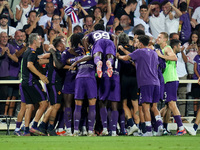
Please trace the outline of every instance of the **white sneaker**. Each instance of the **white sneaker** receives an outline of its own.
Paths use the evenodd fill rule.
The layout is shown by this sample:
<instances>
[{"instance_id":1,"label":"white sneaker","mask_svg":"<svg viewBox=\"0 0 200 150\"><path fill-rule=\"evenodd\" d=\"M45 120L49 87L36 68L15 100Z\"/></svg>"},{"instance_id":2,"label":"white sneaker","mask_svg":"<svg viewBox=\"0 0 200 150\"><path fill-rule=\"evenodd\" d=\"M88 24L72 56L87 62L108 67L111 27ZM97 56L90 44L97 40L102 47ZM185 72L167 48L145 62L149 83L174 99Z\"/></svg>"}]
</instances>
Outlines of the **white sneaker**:
<instances>
[{"instance_id":1,"label":"white sneaker","mask_svg":"<svg viewBox=\"0 0 200 150\"><path fill-rule=\"evenodd\" d=\"M160 125L158 128L158 133L157 131L155 136L162 136L163 132L163 125Z\"/></svg>"},{"instance_id":2,"label":"white sneaker","mask_svg":"<svg viewBox=\"0 0 200 150\"><path fill-rule=\"evenodd\" d=\"M132 135L134 132L138 131L138 128L135 124L131 127L130 127L127 129L128 135Z\"/></svg>"},{"instance_id":3,"label":"white sneaker","mask_svg":"<svg viewBox=\"0 0 200 150\"><path fill-rule=\"evenodd\" d=\"M147 132L143 134L143 136L147 136L148 137L153 136L152 132Z\"/></svg>"},{"instance_id":4,"label":"white sneaker","mask_svg":"<svg viewBox=\"0 0 200 150\"><path fill-rule=\"evenodd\" d=\"M88 130L87 136L98 136L93 132L95 131Z\"/></svg>"},{"instance_id":5,"label":"white sneaker","mask_svg":"<svg viewBox=\"0 0 200 150\"><path fill-rule=\"evenodd\" d=\"M71 128L67 128L66 131L65 135L68 136L73 136L72 131L71 133Z\"/></svg>"},{"instance_id":6,"label":"white sneaker","mask_svg":"<svg viewBox=\"0 0 200 150\"><path fill-rule=\"evenodd\" d=\"M82 136L87 136L87 133L86 126L83 126L82 129Z\"/></svg>"},{"instance_id":7,"label":"white sneaker","mask_svg":"<svg viewBox=\"0 0 200 150\"><path fill-rule=\"evenodd\" d=\"M193 127L185 126L184 126L186 130L187 130L190 135L196 136L196 132Z\"/></svg>"},{"instance_id":8,"label":"white sneaker","mask_svg":"<svg viewBox=\"0 0 200 150\"><path fill-rule=\"evenodd\" d=\"M108 131L107 128L103 128L103 130L101 134L101 135L106 136L108 135Z\"/></svg>"},{"instance_id":9,"label":"white sneaker","mask_svg":"<svg viewBox=\"0 0 200 150\"><path fill-rule=\"evenodd\" d=\"M79 131L78 130L74 130L73 136L79 136Z\"/></svg>"},{"instance_id":10,"label":"white sneaker","mask_svg":"<svg viewBox=\"0 0 200 150\"><path fill-rule=\"evenodd\" d=\"M112 136L118 136L116 133L116 131L112 131L111 137Z\"/></svg>"}]
</instances>

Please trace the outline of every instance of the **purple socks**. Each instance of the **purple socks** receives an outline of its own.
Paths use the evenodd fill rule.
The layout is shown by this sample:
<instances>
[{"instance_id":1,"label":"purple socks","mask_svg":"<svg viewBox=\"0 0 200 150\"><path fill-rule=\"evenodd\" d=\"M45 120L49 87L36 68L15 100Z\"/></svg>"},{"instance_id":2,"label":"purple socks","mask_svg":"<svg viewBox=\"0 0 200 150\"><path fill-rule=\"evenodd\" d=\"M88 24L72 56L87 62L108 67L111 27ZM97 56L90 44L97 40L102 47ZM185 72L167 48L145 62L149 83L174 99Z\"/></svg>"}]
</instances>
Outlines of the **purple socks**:
<instances>
[{"instance_id":1,"label":"purple socks","mask_svg":"<svg viewBox=\"0 0 200 150\"><path fill-rule=\"evenodd\" d=\"M74 117L74 130L78 130L79 126L79 124L81 116L81 110L82 106L76 105L75 104Z\"/></svg>"},{"instance_id":2,"label":"purple socks","mask_svg":"<svg viewBox=\"0 0 200 150\"><path fill-rule=\"evenodd\" d=\"M88 126L90 131L93 131L94 125L96 114L96 105L91 105L89 106L88 119Z\"/></svg>"}]
</instances>

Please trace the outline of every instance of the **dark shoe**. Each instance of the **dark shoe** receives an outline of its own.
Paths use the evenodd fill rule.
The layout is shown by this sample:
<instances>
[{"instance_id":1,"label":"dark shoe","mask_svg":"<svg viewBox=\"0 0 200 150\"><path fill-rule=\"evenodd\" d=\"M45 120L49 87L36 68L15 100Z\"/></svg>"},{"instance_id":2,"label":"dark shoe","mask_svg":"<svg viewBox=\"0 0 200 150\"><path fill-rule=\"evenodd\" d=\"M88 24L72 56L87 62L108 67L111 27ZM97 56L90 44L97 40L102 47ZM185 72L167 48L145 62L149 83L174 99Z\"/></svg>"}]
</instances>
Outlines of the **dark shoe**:
<instances>
[{"instance_id":1,"label":"dark shoe","mask_svg":"<svg viewBox=\"0 0 200 150\"><path fill-rule=\"evenodd\" d=\"M48 136L58 136L56 133L55 129L51 130L48 130L47 128L47 132Z\"/></svg>"}]
</instances>

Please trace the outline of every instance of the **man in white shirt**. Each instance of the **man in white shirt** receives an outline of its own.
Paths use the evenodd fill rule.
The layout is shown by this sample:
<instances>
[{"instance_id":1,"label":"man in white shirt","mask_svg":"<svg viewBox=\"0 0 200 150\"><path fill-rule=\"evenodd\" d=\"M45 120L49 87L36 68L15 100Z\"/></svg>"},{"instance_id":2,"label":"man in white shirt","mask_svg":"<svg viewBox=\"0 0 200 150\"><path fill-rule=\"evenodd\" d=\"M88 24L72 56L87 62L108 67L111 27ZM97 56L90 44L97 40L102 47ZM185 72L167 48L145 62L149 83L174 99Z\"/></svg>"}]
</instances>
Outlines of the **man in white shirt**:
<instances>
[{"instance_id":1,"label":"man in white shirt","mask_svg":"<svg viewBox=\"0 0 200 150\"><path fill-rule=\"evenodd\" d=\"M179 18L182 14L180 10L178 9L172 4L167 0L165 0L162 4L162 10L164 11L162 11L165 17L165 32L169 33L168 34L168 35L172 33L178 33L179 23Z\"/></svg>"},{"instance_id":2,"label":"man in white shirt","mask_svg":"<svg viewBox=\"0 0 200 150\"><path fill-rule=\"evenodd\" d=\"M143 20L146 22L149 22L149 27L150 25L151 32L155 40L157 38L160 32L164 32L165 30L165 17L163 13L164 12L160 12L160 3L158 2L153 2L150 6ZM149 17L149 16L151 12L152 16Z\"/></svg>"},{"instance_id":3,"label":"man in white shirt","mask_svg":"<svg viewBox=\"0 0 200 150\"><path fill-rule=\"evenodd\" d=\"M145 33L149 33L149 24L147 23L143 20L148 10L148 9L147 5L141 5L140 8L139 13L140 11L140 16L139 17L135 17L134 20L134 26L139 25L137 24L142 24L145 28Z\"/></svg>"},{"instance_id":4,"label":"man in white shirt","mask_svg":"<svg viewBox=\"0 0 200 150\"><path fill-rule=\"evenodd\" d=\"M47 22L50 21L51 22L52 17L54 14L54 9L55 11L54 4L51 2L47 2L45 6L45 7L47 14L43 16L42 15L39 22L39 26L41 26L44 30L45 33L47 33L46 26L47 28Z\"/></svg>"}]
</instances>

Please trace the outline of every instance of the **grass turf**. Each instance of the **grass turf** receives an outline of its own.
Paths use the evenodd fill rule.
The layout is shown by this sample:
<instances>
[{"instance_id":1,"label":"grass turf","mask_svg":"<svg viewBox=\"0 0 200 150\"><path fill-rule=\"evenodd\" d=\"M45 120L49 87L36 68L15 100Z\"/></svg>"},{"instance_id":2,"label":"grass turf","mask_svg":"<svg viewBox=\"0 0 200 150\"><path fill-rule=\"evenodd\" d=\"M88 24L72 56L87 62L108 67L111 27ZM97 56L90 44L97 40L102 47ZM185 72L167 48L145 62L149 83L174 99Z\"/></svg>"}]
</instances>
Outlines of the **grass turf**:
<instances>
[{"instance_id":1,"label":"grass turf","mask_svg":"<svg viewBox=\"0 0 200 150\"><path fill-rule=\"evenodd\" d=\"M3 150L8 150L10 149L15 150L19 149L20 150L33 150L31 149L38 150L59 150L66 149L87 150L95 150L100 149L107 150L105 149L111 150L115 150L119 149L121 150L125 149L127 150L131 149L140 150L150 149L155 150L159 149L160 150L165 149L163 150L170 149L177 150L181 149L185 150L194 149L198 148L200 145L200 135L195 136L191 136L187 134L188 135L180 136L173 136L151 137L136 137L132 136L126 137L127 136L109 137L45 137L39 136L23 137L19 137L12 135L8 136L4 135L0 135L0 149Z\"/></svg>"}]
</instances>

